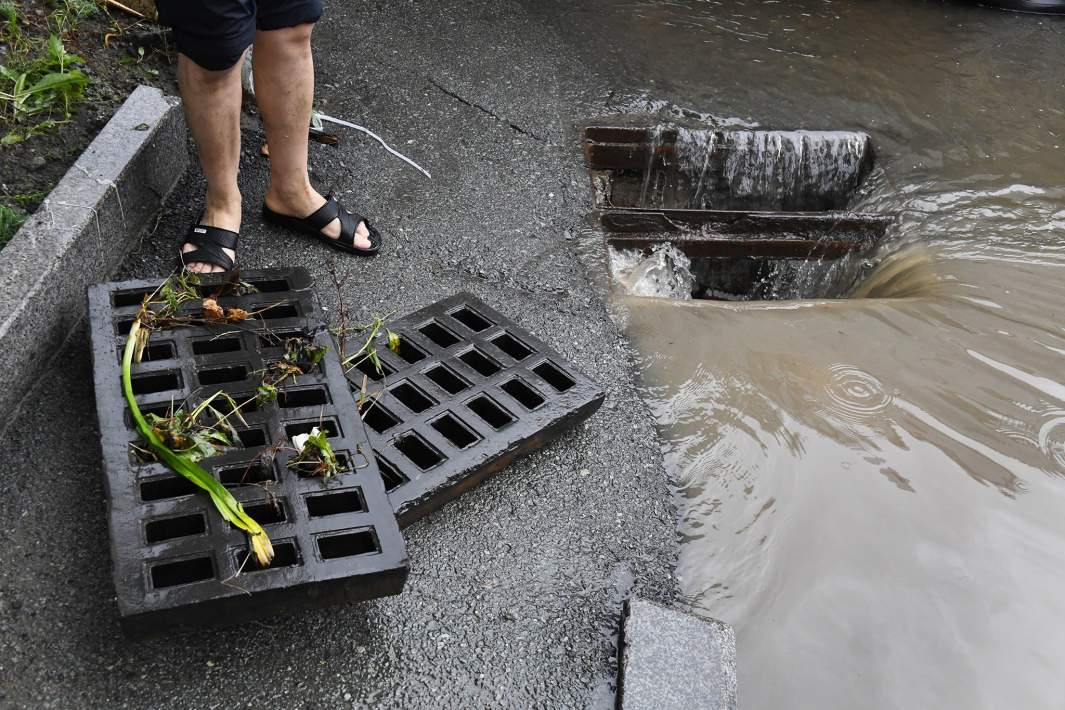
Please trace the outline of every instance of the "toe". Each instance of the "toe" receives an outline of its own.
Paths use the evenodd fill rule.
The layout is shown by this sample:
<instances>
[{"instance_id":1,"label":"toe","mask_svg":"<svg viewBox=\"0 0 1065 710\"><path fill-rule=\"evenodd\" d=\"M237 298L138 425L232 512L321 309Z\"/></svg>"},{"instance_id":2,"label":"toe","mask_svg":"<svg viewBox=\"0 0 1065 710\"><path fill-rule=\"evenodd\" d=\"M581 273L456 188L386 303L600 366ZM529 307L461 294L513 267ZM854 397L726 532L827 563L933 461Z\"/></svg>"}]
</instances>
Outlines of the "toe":
<instances>
[{"instance_id":1,"label":"toe","mask_svg":"<svg viewBox=\"0 0 1065 710\"><path fill-rule=\"evenodd\" d=\"M365 221L362 221L356 230L356 237L354 241L356 248L367 249L372 248L372 243L370 240L370 234Z\"/></svg>"}]
</instances>

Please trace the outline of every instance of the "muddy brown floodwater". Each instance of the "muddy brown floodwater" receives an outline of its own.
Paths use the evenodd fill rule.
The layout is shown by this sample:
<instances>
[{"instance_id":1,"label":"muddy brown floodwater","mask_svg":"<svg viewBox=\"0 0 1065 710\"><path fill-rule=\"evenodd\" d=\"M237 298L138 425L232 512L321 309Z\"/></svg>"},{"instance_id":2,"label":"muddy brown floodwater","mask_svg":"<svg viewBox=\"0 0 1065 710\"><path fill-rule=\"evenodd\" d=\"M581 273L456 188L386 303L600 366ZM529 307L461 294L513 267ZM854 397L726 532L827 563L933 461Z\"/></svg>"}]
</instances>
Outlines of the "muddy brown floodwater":
<instances>
[{"instance_id":1,"label":"muddy brown floodwater","mask_svg":"<svg viewBox=\"0 0 1065 710\"><path fill-rule=\"evenodd\" d=\"M569 11L569 22L595 22L599 30L588 52L614 57L643 93L629 98L653 107L655 99L769 128L864 130L872 136L885 179L862 209L899 215L885 251L904 250L894 282L866 288L869 298L834 301L731 303L617 297L615 305L645 360L644 389L655 411L682 507L680 583L694 610L733 623L738 635L741 708L1061 708L1065 702L1065 226L1065 19L1012 14L941 2L797 2L591 2Z\"/></svg>"}]
</instances>

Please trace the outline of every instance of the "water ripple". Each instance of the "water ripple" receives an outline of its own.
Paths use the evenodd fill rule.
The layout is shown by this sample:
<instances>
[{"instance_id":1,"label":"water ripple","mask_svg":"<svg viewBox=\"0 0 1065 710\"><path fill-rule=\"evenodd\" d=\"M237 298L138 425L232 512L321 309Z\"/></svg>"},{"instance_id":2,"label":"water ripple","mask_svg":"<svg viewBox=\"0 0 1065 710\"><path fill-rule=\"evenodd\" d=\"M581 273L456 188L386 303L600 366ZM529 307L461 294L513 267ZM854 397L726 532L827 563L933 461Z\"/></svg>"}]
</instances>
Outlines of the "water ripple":
<instances>
[{"instance_id":1,"label":"water ripple","mask_svg":"<svg viewBox=\"0 0 1065 710\"><path fill-rule=\"evenodd\" d=\"M875 417L893 404L894 398L892 394L887 392L880 381L870 374L852 366L836 363L829 368L829 381L826 388L830 403L829 413L840 420L853 424L860 424L871 417Z\"/></svg>"}]
</instances>

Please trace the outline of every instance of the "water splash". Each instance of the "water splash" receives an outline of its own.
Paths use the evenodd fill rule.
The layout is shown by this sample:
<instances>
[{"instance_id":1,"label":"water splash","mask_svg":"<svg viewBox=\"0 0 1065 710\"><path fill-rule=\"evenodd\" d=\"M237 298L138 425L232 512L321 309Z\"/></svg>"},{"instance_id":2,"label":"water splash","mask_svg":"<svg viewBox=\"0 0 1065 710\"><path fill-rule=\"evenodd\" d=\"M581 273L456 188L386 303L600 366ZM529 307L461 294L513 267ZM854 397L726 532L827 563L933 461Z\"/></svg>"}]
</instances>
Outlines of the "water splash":
<instances>
[{"instance_id":1,"label":"water splash","mask_svg":"<svg viewBox=\"0 0 1065 710\"><path fill-rule=\"evenodd\" d=\"M684 300L691 300L695 279L691 269L691 262L686 255L670 243L664 243L653 248L649 257L637 250L609 250L611 270L617 282L623 286L629 295Z\"/></svg>"},{"instance_id":2,"label":"water splash","mask_svg":"<svg viewBox=\"0 0 1065 710\"><path fill-rule=\"evenodd\" d=\"M932 250L922 244L913 244L905 247L883 259L849 294L849 298L902 298L933 295L940 289L941 283L934 266L934 256Z\"/></svg>"}]
</instances>

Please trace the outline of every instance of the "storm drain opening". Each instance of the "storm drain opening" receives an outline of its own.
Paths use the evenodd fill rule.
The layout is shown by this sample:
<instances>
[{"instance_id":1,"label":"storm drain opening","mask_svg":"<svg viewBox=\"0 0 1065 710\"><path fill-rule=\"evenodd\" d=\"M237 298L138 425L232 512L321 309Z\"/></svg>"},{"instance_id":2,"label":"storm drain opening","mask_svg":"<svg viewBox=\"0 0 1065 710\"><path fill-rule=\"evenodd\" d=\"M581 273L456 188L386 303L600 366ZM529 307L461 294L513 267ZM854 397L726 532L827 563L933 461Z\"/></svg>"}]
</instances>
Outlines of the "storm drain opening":
<instances>
[{"instance_id":1,"label":"storm drain opening","mask_svg":"<svg viewBox=\"0 0 1065 710\"><path fill-rule=\"evenodd\" d=\"M598 221L606 234L611 272L630 295L672 298L741 301L846 297L870 268L869 258L893 221L890 217L858 211L879 181L871 139L865 133L850 131L772 131L672 125L640 125L639 117L617 117L610 126L588 125L583 134L583 149L596 200Z\"/></svg>"}]
</instances>

